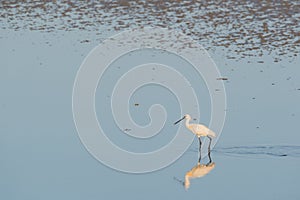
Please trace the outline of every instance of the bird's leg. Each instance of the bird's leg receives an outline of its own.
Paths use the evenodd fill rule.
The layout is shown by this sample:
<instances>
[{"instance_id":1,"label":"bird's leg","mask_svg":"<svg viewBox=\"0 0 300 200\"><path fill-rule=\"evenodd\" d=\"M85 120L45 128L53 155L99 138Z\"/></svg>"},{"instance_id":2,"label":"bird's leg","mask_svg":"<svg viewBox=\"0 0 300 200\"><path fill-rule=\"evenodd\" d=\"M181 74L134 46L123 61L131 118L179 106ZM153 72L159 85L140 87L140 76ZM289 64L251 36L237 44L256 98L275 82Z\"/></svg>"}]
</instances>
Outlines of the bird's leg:
<instances>
[{"instance_id":1,"label":"bird's leg","mask_svg":"<svg viewBox=\"0 0 300 200\"><path fill-rule=\"evenodd\" d=\"M199 152L201 152L201 148L202 142L200 137L198 137L199 141Z\"/></svg>"},{"instance_id":2,"label":"bird's leg","mask_svg":"<svg viewBox=\"0 0 300 200\"><path fill-rule=\"evenodd\" d=\"M210 141L209 140L208 152L210 155L211 148L210 150L212 139L212 138L208 136L208 137Z\"/></svg>"},{"instance_id":3,"label":"bird's leg","mask_svg":"<svg viewBox=\"0 0 300 200\"><path fill-rule=\"evenodd\" d=\"M209 163L206 165L208 165L212 162L210 153L211 153L209 150L208 155L209 159Z\"/></svg>"},{"instance_id":4,"label":"bird's leg","mask_svg":"<svg viewBox=\"0 0 300 200\"><path fill-rule=\"evenodd\" d=\"M199 143L199 158L198 163L200 163L201 159L201 146L202 144L201 139L202 138L198 137Z\"/></svg>"}]
</instances>

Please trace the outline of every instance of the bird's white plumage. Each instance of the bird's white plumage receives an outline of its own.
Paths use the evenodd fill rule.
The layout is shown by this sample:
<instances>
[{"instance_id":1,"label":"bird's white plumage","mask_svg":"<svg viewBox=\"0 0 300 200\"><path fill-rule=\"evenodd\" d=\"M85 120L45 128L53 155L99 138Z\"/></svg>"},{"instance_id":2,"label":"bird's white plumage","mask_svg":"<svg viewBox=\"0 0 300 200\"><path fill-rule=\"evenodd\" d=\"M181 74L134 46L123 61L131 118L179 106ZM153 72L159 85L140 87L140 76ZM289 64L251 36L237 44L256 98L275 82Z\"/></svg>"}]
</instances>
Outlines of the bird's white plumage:
<instances>
[{"instance_id":1,"label":"bird's white plumage","mask_svg":"<svg viewBox=\"0 0 300 200\"><path fill-rule=\"evenodd\" d=\"M199 137L205 136L216 137L216 134L211 130L204 125L200 124L191 124L189 123L191 119L190 115L186 114L188 115L185 115L186 122L185 123L186 127L192 132Z\"/></svg>"},{"instance_id":2,"label":"bird's white plumage","mask_svg":"<svg viewBox=\"0 0 300 200\"><path fill-rule=\"evenodd\" d=\"M199 137L202 136L209 136L214 137L216 136L214 132L209 129L205 126L200 124L188 124L186 127L196 135Z\"/></svg>"}]
</instances>

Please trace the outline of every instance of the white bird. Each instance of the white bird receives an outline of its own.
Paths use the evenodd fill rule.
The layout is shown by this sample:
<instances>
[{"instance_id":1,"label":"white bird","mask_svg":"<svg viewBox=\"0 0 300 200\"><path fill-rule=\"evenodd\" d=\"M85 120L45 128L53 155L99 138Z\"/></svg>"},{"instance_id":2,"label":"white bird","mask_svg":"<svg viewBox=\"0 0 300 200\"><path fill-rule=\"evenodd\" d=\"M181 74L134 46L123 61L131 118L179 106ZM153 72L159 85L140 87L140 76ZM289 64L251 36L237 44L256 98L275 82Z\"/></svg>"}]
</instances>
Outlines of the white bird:
<instances>
[{"instance_id":1,"label":"white bird","mask_svg":"<svg viewBox=\"0 0 300 200\"><path fill-rule=\"evenodd\" d=\"M216 134L211 130L204 125L200 124L190 124L191 116L189 114L185 114L184 117L174 123L174 125L175 125L181 121L185 119L186 119L185 124L186 127L193 133L198 137L199 141L199 150L201 153L201 146L202 144L200 136L201 137L208 137L210 141L208 149L210 153L210 147L212 139L212 137L216 137Z\"/></svg>"}]
</instances>

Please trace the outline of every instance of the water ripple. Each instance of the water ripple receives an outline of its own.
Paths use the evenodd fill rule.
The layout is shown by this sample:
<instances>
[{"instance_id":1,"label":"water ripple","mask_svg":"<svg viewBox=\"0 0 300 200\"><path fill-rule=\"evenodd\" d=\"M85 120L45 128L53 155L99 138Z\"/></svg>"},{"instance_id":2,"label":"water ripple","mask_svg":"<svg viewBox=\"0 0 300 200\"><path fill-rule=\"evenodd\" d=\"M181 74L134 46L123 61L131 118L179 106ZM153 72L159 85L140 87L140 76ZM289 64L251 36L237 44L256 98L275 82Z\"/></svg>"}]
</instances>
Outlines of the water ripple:
<instances>
[{"instance_id":1,"label":"water ripple","mask_svg":"<svg viewBox=\"0 0 300 200\"><path fill-rule=\"evenodd\" d=\"M267 146L243 146L225 147L221 147L213 149L213 152L227 155L238 156L238 155L243 156L264 156L283 157L287 157L285 156L291 157L295 157L300 158L300 146L284 145L277 145L271 146L265 145Z\"/></svg>"}]
</instances>

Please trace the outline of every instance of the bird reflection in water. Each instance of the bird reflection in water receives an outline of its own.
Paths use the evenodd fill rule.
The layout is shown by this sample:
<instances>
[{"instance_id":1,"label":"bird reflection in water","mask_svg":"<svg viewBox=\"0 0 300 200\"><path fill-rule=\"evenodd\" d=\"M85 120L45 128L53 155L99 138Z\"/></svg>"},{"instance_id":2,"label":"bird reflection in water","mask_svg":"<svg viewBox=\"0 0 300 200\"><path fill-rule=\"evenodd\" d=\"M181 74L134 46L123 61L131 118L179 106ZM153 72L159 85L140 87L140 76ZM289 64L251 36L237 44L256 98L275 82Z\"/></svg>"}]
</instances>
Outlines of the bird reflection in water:
<instances>
[{"instance_id":1,"label":"bird reflection in water","mask_svg":"<svg viewBox=\"0 0 300 200\"><path fill-rule=\"evenodd\" d=\"M186 190L187 189L190 187L190 179L196 178L200 178L206 175L215 167L215 163L213 161L212 163L211 154L209 150L208 154L209 162L206 164L201 164L200 161L201 161L200 156L197 165L195 166L189 171L185 174L185 179L183 183L183 184Z\"/></svg>"},{"instance_id":2,"label":"bird reflection in water","mask_svg":"<svg viewBox=\"0 0 300 200\"><path fill-rule=\"evenodd\" d=\"M213 162L211 158L211 153L209 149L208 154L208 159L209 159L208 163L204 164L202 164L200 163L201 159L201 157L199 153L199 158L197 163L192 169L188 171L185 175L184 181L180 180L175 177L174 178L175 180L179 182L184 186L186 190L190 187L191 182L190 181L191 179L204 177L206 175L215 167L215 162Z\"/></svg>"}]
</instances>

